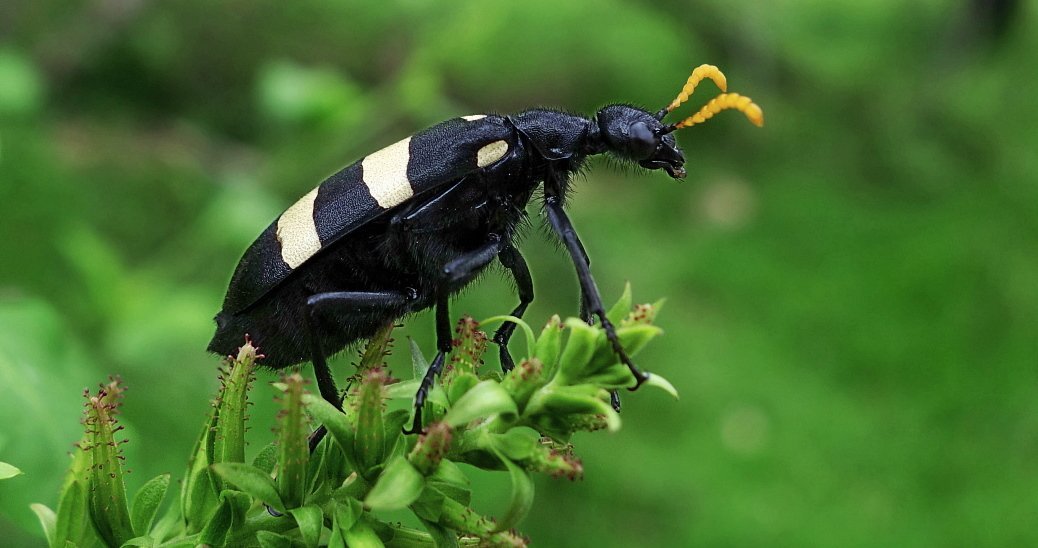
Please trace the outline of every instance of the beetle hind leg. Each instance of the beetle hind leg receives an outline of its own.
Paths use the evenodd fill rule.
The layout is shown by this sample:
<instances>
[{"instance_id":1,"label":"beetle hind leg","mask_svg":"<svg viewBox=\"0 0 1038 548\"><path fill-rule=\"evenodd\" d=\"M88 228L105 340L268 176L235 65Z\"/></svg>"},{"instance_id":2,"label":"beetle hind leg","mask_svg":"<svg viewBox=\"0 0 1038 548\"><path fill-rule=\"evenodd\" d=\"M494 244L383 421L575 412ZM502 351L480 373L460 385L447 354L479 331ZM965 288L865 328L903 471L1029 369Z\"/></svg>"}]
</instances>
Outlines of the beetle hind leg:
<instances>
[{"instance_id":1,"label":"beetle hind leg","mask_svg":"<svg viewBox=\"0 0 1038 548\"><path fill-rule=\"evenodd\" d=\"M340 394L326 360L326 355L321 345L318 330L317 314L322 310L337 308L357 311L372 310L383 310L387 308L398 308L416 299L417 295L413 290L407 291L365 292L329 292L314 294L307 299L306 308L307 329L310 342L312 361L319 392L323 398L341 411L344 394ZM321 426L311 434L309 441L310 452L313 451L326 434L325 426Z\"/></svg>"}]
</instances>

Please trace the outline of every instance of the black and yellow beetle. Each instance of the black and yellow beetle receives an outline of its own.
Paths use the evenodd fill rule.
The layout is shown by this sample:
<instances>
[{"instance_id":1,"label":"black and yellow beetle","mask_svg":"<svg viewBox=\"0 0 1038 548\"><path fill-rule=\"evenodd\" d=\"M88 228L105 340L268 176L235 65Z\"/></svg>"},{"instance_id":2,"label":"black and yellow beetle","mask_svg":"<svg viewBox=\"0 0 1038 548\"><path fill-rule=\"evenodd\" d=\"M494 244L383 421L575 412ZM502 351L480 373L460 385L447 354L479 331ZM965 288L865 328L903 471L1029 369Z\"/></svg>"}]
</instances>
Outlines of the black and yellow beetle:
<instances>
[{"instance_id":1,"label":"black and yellow beetle","mask_svg":"<svg viewBox=\"0 0 1038 548\"><path fill-rule=\"evenodd\" d=\"M512 115L473 115L447 120L367 156L328 178L290 207L247 249L232 277L208 350L223 355L232 354L248 334L263 351L265 365L277 369L312 360L321 396L340 408L342 402L325 359L404 316L436 306L437 352L416 396L412 433L420 431L423 401L452 344L448 300L496 259L512 273L520 301L511 314L520 318L534 296L529 268L512 241L526 214L526 206L539 186L542 190L544 210L552 231L562 240L573 261L581 289L585 319L600 321L619 359L631 369L637 388L648 376L631 363L606 315L582 245L563 207L571 178L588 156L604 153L651 170L662 169L674 178L685 177L685 159L673 136L674 130L699 123L726 109L738 109L759 126L764 121L761 109L744 96L722 93L694 115L672 126L662 122L664 116L685 102L699 82L709 77L724 91L727 81L716 66L704 65L695 69L674 102L655 114L623 103L605 107L589 118L554 110L534 109ZM506 345L516 325L508 322L495 333L503 369L513 366Z\"/></svg>"}]
</instances>

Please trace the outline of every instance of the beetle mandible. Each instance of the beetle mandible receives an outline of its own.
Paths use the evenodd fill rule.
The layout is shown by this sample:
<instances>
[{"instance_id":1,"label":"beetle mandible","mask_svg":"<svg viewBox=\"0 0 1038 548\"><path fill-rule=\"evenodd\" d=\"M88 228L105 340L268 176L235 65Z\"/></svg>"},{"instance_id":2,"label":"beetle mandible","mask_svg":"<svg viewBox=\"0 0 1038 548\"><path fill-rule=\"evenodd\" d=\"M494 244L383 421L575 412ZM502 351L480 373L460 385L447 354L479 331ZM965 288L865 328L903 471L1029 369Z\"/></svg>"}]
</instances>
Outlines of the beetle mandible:
<instances>
[{"instance_id":1,"label":"beetle mandible","mask_svg":"<svg viewBox=\"0 0 1038 548\"><path fill-rule=\"evenodd\" d=\"M452 345L448 300L496 259L512 273L520 301L511 314L520 318L534 298L533 283L525 260L513 243L531 197L540 186L548 225L563 243L574 264L582 296L581 310L585 320L598 319L619 359L632 371L635 389L649 377L628 358L607 318L584 248L564 208L572 176L589 156L605 153L650 170L663 170L673 178L683 178L685 160L672 132L704 121L724 109L738 109L757 125L763 125L763 111L747 97L723 92L692 116L669 126L663 118L687 100L699 82L709 77L724 92L727 80L717 67L704 64L694 70L675 100L655 114L623 103L606 106L589 118L549 109L533 109L512 115L479 114L447 120L369 155L335 173L286 210L247 248L231 279L208 350L223 355L232 354L247 334L263 349L266 366L277 369L312 360L321 396L341 409L342 401L325 359L408 314L435 307L437 352L416 394L414 420L408 434L422 430L422 404ZM516 324L507 322L494 335L505 371L514 366L506 346Z\"/></svg>"}]
</instances>

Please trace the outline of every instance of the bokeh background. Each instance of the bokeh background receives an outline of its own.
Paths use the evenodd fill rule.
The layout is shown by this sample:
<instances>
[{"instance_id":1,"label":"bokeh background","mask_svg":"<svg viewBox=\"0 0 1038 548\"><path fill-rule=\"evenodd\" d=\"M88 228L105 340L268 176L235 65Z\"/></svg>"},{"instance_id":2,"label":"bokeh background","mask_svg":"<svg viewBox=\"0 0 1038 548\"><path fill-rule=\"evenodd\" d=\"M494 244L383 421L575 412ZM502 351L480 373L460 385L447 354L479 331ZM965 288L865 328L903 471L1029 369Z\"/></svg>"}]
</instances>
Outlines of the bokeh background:
<instances>
[{"instance_id":1,"label":"bokeh background","mask_svg":"<svg viewBox=\"0 0 1038 548\"><path fill-rule=\"evenodd\" d=\"M670 378L682 393L680 402L649 390L626 396L622 432L577 438L587 477L577 485L539 477L536 507L521 528L541 545L778 546L1022 546L1038 541L1038 10L1019 0L555 1L297 1L7 0L0 4L0 455L27 473L0 485L0 537L10 546L42 544L28 502L51 503L78 432L82 390L118 372L129 386L124 412L130 489L162 471L179 475L215 389L217 359L203 352L230 273L244 248L281 210L338 167L434 122L459 115L552 105L586 113L615 100L659 108L672 98L693 66L710 61L727 72L731 90L752 96L767 112L763 131L731 112L678 136L689 160L689 179L677 184L662 174L618 173L598 159L580 183L570 208L608 302L631 280L637 301L669 298L660 322L668 334L638 358L641 364ZM577 288L568 259L534 229L524 244L539 296L526 317L538 325L552 313L576 314ZM508 284L494 276L459 300L453 310L486 318L515 304ZM253 451L267 442L272 415L267 373L254 391ZM507 486L480 474L481 508L500 509ZM431 351L431 325L419 316L405 330ZM708 82L685 109L697 107L716 93ZM339 375L349 374L353 356L338 359ZM397 375L410 371L400 354Z\"/></svg>"}]
</instances>

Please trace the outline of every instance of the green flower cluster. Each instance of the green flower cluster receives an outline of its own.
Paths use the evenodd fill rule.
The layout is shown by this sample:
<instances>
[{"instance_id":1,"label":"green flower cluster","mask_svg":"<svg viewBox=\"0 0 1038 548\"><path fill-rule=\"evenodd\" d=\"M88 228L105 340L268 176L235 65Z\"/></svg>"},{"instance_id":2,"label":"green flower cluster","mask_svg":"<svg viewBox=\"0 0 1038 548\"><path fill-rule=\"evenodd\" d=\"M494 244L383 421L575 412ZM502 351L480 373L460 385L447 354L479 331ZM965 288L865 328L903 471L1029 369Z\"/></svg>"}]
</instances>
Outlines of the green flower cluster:
<instances>
[{"instance_id":1,"label":"green flower cluster","mask_svg":"<svg viewBox=\"0 0 1038 548\"><path fill-rule=\"evenodd\" d=\"M581 461L573 454L570 439L575 432L620 428L620 418L610 405L610 391L633 385L628 369L618 361L602 329L573 318L562 321L556 316L537 334L518 318L498 317L483 322L515 321L526 335L528 355L507 375L480 370L488 339L471 318L460 319L450 360L426 402L424 433L417 437L400 434L410 415L408 404L429 364L412 342L414 379L400 382L390 377L383 363L391 342L389 327L368 343L342 412L306 389L307 382L297 373L286 374L275 386L280 390L277 440L263 448L249 464L245 462L246 407L257 361L262 358L248 341L222 371L222 387L194 449L178 499L159 518L159 510L171 480L167 473L144 484L130 502L124 488L116 415L123 388L116 379L87 396L85 434L76 453L55 512L44 506L34 505L51 546L245 546L284 547L526 545L526 539L513 529L532 507L534 494L531 472L572 479L582 477ZM624 347L633 355L662 331L652 324L660 304L631 306L630 288L608 314ZM459 463L508 474L511 484L510 505L496 520L470 507L471 487ZM421 528L392 523L379 516L408 509ZM326 427L328 434L311 453L307 441L315 423ZM647 383L675 393L669 382L653 374Z\"/></svg>"}]
</instances>

